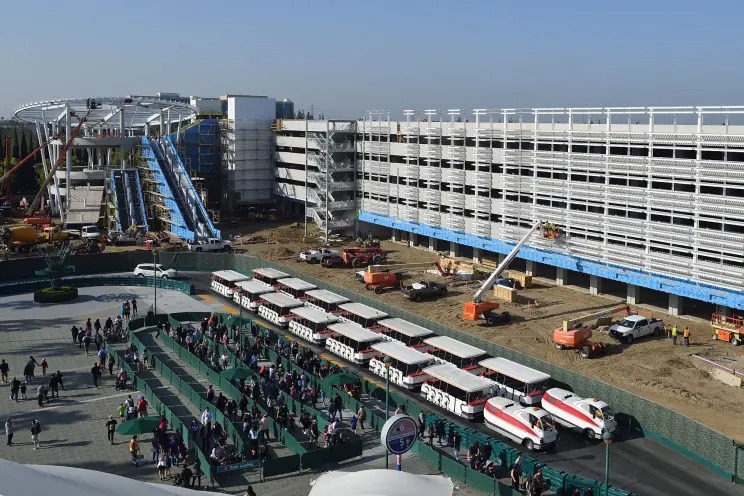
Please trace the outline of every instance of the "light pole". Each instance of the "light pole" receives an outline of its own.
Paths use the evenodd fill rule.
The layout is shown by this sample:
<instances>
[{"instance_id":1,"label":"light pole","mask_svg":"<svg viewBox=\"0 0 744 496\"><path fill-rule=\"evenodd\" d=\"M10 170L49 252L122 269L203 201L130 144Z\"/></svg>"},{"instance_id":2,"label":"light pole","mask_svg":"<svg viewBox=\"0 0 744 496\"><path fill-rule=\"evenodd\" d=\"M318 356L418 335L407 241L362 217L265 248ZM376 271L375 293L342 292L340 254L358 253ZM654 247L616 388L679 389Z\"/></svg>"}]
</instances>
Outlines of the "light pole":
<instances>
[{"instance_id":1,"label":"light pole","mask_svg":"<svg viewBox=\"0 0 744 496\"><path fill-rule=\"evenodd\" d=\"M154 271L153 272L155 277L153 282L154 286L154 315L157 315L157 289L158 269L156 261L158 254L154 247L152 251L153 255L153 267Z\"/></svg>"},{"instance_id":2,"label":"light pole","mask_svg":"<svg viewBox=\"0 0 744 496\"><path fill-rule=\"evenodd\" d=\"M389 409L389 372L391 364L391 359L388 355L384 358L384 362L386 373L386 389L385 402L386 420L390 418ZM386 459L385 468L389 470L389 451L386 446Z\"/></svg>"},{"instance_id":3,"label":"light pole","mask_svg":"<svg viewBox=\"0 0 744 496\"><path fill-rule=\"evenodd\" d=\"M609 494L609 470L610 450L610 446L613 441L613 435L610 431L604 430L602 434L602 439L605 445L605 453L606 457L605 464L605 495L608 496Z\"/></svg>"}]
</instances>

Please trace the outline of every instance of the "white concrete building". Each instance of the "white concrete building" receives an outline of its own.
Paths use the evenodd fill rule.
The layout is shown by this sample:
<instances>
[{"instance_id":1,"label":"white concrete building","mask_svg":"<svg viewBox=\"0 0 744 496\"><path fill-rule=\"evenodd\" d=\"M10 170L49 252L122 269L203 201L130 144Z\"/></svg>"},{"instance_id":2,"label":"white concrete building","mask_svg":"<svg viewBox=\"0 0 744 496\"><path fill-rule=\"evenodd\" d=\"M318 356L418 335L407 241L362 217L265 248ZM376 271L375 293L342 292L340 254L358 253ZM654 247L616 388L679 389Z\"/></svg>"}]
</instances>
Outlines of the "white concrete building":
<instances>
[{"instance_id":1,"label":"white concrete building","mask_svg":"<svg viewBox=\"0 0 744 496\"><path fill-rule=\"evenodd\" d=\"M603 279L628 283L627 298L636 302L641 287L669 294L669 313L677 313L681 296L720 306L744 309L744 107L690 107L668 108L622 108L497 110L404 112L405 120L393 121L385 113L371 113L356 125L356 196L359 221L392 229L395 237L406 231L411 242L426 238L431 249L446 241L455 254L462 246L472 250L474 259L486 251L505 254L536 219L559 225L567 234L559 243L535 237L520 254L530 272L536 263L554 267L556 282L563 283L569 271L586 275L592 292L600 292ZM289 136L276 138L289 148L277 162L277 194L302 200L305 160L314 161L302 133L325 125L323 121L283 121Z\"/></svg>"},{"instance_id":2,"label":"white concrete building","mask_svg":"<svg viewBox=\"0 0 744 496\"><path fill-rule=\"evenodd\" d=\"M279 120L276 125L276 171L275 194L298 201L308 217L313 219L327 234L333 231L354 232L356 221L355 145L356 121L322 120L315 121L297 120Z\"/></svg>"},{"instance_id":3,"label":"white concrete building","mask_svg":"<svg viewBox=\"0 0 744 496\"><path fill-rule=\"evenodd\" d=\"M275 117L276 107L275 99L261 96L228 95L220 98L226 102L226 119L221 120L221 136L223 183L222 191L223 199L222 208L227 211L247 205L270 201L272 197L274 174L273 151L274 147L271 126Z\"/></svg>"}]
</instances>

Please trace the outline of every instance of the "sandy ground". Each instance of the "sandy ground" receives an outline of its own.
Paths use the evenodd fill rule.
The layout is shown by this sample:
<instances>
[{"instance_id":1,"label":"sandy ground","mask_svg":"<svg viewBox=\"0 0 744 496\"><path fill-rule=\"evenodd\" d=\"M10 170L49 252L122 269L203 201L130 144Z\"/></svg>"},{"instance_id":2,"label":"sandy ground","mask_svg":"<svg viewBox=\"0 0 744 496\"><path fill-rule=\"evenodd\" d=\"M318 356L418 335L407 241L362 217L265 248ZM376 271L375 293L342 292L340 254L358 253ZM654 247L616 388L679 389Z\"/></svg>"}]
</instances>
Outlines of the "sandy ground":
<instances>
[{"instance_id":1,"label":"sandy ground","mask_svg":"<svg viewBox=\"0 0 744 496\"><path fill-rule=\"evenodd\" d=\"M415 303L409 301L393 290L377 296L380 300L469 333L610 383L678 411L730 436L744 440L738 414L744 407L744 389L727 386L710 377L711 367L690 355L698 354L730 366L744 368L744 349L711 340L710 324L663 316L665 323L690 326L692 337L691 347L672 346L671 340L660 338L644 338L630 345L619 344L601 331L595 334L595 339L608 344L608 355L585 361L572 351L557 350L552 344L552 330L561 325L563 320L613 306L620 301L616 296L590 296L587 291L571 287L558 287L543 279L536 279L533 287L519 292L519 302L502 304L500 308L513 315L513 321L506 325L488 328L481 323L462 321L462 304L470 300L477 287L474 283L454 283L446 297L437 301ZM371 296L354 278L354 269L330 269L297 261L297 253L304 248L313 248L318 239L318 232L311 229L308 237L303 240L304 230L302 226L275 226L257 224L230 231L249 237L266 238L275 233L278 242L274 244L260 243L240 245L238 249L249 254L265 257L346 288ZM383 248L390 251L390 262L405 263L436 261L437 254L383 240ZM420 269L411 269L409 277L415 279L441 279ZM333 243L339 247L349 244Z\"/></svg>"}]
</instances>

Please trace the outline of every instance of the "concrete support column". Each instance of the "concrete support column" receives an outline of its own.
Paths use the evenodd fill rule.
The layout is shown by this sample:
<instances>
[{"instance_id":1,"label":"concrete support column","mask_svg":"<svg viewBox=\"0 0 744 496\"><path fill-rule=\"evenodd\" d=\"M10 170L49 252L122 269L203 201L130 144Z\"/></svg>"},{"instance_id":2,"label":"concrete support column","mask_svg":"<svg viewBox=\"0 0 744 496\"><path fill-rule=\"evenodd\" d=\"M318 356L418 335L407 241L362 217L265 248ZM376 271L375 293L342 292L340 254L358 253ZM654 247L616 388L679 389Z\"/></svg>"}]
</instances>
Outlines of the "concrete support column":
<instances>
[{"instance_id":1,"label":"concrete support column","mask_svg":"<svg viewBox=\"0 0 744 496\"><path fill-rule=\"evenodd\" d=\"M481 254L481 250L478 248L473 248L473 255L472 259L473 263L481 263L482 259Z\"/></svg>"},{"instance_id":2,"label":"concrete support column","mask_svg":"<svg viewBox=\"0 0 744 496\"><path fill-rule=\"evenodd\" d=\"M428 247L429 251L432 252L436 251L436 249L437 239L433 237L430 236L429 238Z\"/></svg>"},{"instance_id":3,"label":"concrete support column","mask_svg":"<svg viewBox=\"0 0 744 496\"><path fill-rule=\"evenodd\" d=\"M409 236L409 246L413 247L418 246L418 235L415 233L410 233Z\"/></svg>"},{"instance_id":4,"label":"concrete support column","mask_svg":"<svg viewBox=\"0 0 744 496\"><path fill-rule=\"evenodd\" d=\"M392 229L391 240L394 242L398 241L400 236L399 231L398 229Z\"/></svg>"},{"instance_id":5,"label":"concrete support column","mask_svg":"<svg viewBox=\"0 0 744 496\"><path fill-rule=\"evenodd\" d=\"M125 122L124 107L120 108L120 140L121 138L123 143L123 139L125 126ZM121 169L124 170L126 167L125 154L125 150L124 143L120 148Z\"/></svg>"},{"instance_id":6,"label":"concrete support column","mask_svg":"<svg viewBox=\"0 0 744 496\"><path fill-rule=\"evenodd\" d=\"M602 293L601 284L601 278L594 275L590 275L589 291L591 295L598 295Z\"/></svg>"},{"instance_id":7,"label":"concrete support column","mask_svg":"<svg viewBox=\"0 0 744 496\"><path fill-rule=\"evenodd\" d=\"M70 188L70 177L72 165L72 147L69 147L66 152L65 160L66 162L65 186L66 190L65 201L65 209L63 220L66 226L67 220L67 214L70 208L71 201ZM72 137L72 124L70 110L69 106L66 106L65 113L66 113L65 120L66 142L70 141Z\"/></svg>"},{"instance_id":8,"label":"concrete support column","mask_svg":"<svg viewBox=\"0 0 744 496\"><path fill-rule=\"evenodd\" d=\"M556 279L555 281L557 286L563 286L566 276L566 272L564 268L557 268L556 271Z\"/></svg>"},{"instance_id":9,"label":"concrete support column","mask_svg":"<svg viewBox=\"0 0 744 496\"><path fill-rule=\"evenodd\" d=\"M460 246L459 244L454 242L450 242L450 257L455 258L460 256Z\"/></svg>"},{"instance_id":10,"label":"concrete support column","mask_svg":"<svg viewBox=\"0 0 744 496\"><path fill-rule=\"evenodd\" d=\"M673 316L678 316L680 312L681 308L681 300L679 296L671 293L669 295L668 311L668 315Z\"/></svg>"},{"instance_id":11,"label":"concrete support column","mask_svg":"<svg viewBox=\"0 0 744 496\"><path fill-rule=\"evenodd\" d=\"M723 305L719 305L717 309L717 313L719 313L723 316L730 317L732 314L731 308L727 306Z\"/></svg>"},{"instance_id":12,"label":"concrete support column","mask_svg":"<svg viewBox=\"0 0 744 496\"><path fill-rule=\"evenodd\" d=\"M639 287L632 284L627 284L627 293L626 302L629 304L637 304L639 299Z\"/></svg>"},{"instance_id":13,"label":"concrete support column","mask_svg":"<svg viewBox=\"0 0 744 496\"><path fill-rule=\"evenodd\" d=\"M534 276L535 262L528 260L526 262L525 274L529 276Z\"/></svg>"},{"instance_id":14,"label":"concrete support column","mask_svg":"<svg viewBox=\"0 0 744 496\"><path fill-rule=\"evenodd\" d=\"M498 254L498 263L500 264L505 260L506 256L505 254Z\"/></svg>"}]
</instances>

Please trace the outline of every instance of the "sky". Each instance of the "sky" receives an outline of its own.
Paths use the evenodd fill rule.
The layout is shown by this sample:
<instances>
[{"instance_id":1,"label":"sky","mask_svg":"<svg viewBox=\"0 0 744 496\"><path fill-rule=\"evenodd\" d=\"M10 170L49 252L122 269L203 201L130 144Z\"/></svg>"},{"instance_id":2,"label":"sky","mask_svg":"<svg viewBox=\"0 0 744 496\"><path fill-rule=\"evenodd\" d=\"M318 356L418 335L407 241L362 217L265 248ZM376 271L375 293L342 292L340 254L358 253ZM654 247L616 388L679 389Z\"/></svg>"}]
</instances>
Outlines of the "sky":
<instances>
[{"instance_id":1,"label":"sky","mask_svg":"<svg viewBox=\"0 0 744 496\"><path fill-rule=\"evenodd\" d=\"M376 0L372 1L308 0L281 1L213 0L42 1L26 0L4 4L0 36L0 116L11 117L13 108L27 102L55 98L179 92L183 95L216 96L227 94L250 94L293 99L296 108L335 118L358 118L367 110L387 110L398 116L402 110L554 107L731 105L744 104L744 32L740 24L744 16L744 1L626 0L619 2L534 0L504 1Z\"/></svg>"}]
</instances>

